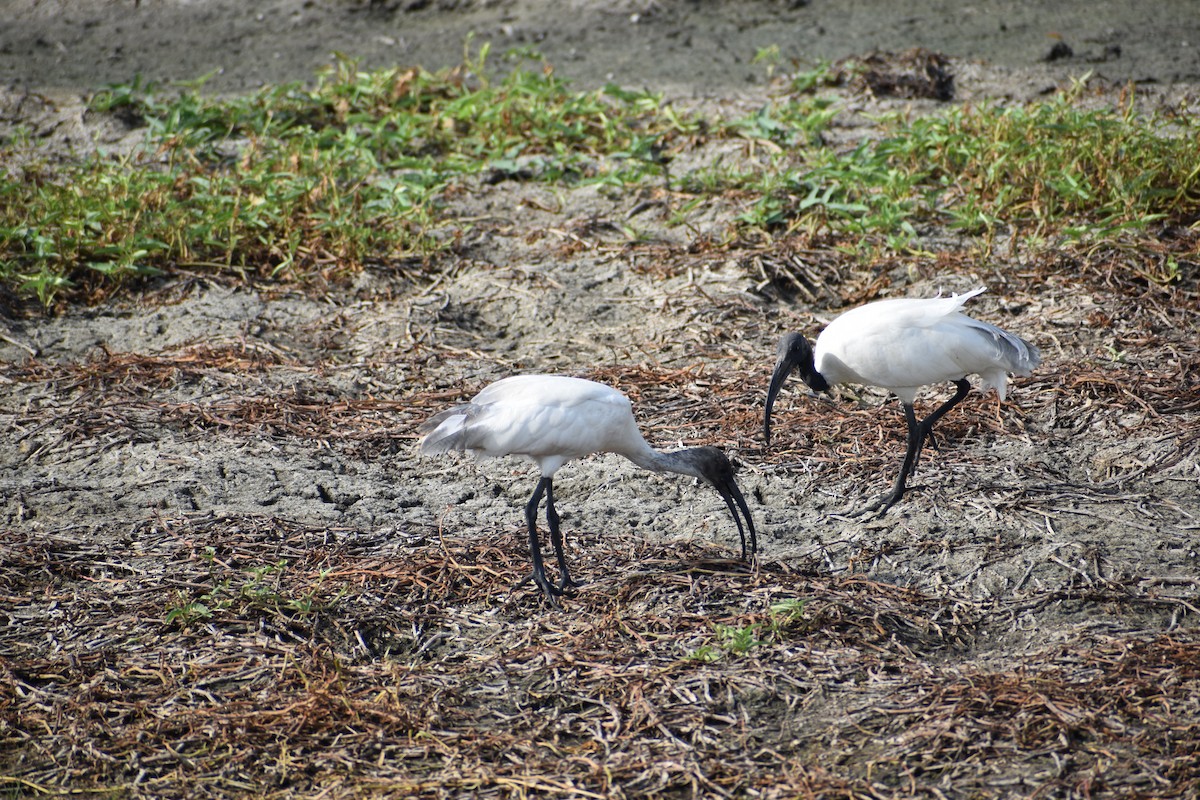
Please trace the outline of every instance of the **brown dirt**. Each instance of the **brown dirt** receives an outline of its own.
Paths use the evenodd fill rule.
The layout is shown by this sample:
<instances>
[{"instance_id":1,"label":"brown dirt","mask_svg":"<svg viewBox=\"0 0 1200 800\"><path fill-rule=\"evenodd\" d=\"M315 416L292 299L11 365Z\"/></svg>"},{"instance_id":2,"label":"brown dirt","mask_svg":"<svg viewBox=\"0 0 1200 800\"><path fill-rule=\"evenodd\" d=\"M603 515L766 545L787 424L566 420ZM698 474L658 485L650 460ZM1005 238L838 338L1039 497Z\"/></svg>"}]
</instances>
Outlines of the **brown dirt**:
<instances>
[{"instance_id":1,"label":"brown dirt","mask_svg":"<svg viewBox=\"0 0 1200 800\"><path fill-rule=\"evenodd\" d=\"M252 291L194 276L127 299L52 316L15 312L0 320L0 788L17 797L91 791L128 796L667 797L1194 797L1200 790L1200 459L1200 295L1195 228L1161 227L1133 243L1037 250L1003 243L984 258L981 243L939 229L921 232L926 255L860 266L840 249L855 243L807 236L729 249L704 244L739 212L734 199L699 211L688 228L669 225L677 198L655 186L633 195L501 181L458 196L464 254L430 281L391 264L315 296L276 287ZM221 65L215 91L306 77L337 48L376 66L396 59L435 67L459 60L466 30L504 46L533 44L570 78L662 88L675 100L754 108L770 90L753 50L778 43L787 57L830 58L922 44L946 52L958 101L1032 98L1090 69L1093 102L1114 102L1125 80L1141 80L1141 103L1197 107L1199 24L1188 4L1066 3L1050 17L1030 3L867 3L428 3L16 2L0 35L0 131L22 124L62 157L138 134L83 110L79 97L106 80L190 78ZM528 571L521 511L536 478L526 464L422 459L414 451L418 422L506 373L563 372L603 380L629 392L646 435L657 446L716 443L734 455L760 531L761 561L751 570L734 560L737 537L716 494L674 477L645 475L611 455L569 464L555 483L576 575L589 583L557 613L514 583ZM762 448L760 413L776 339L869 299L960 290L987 283L971 311L1037 342L1046 362L1001 405L975 394L942 422L942 449L926 453L914 492L883 518L864 522L838 512L884 490L903 450L903 416L879 394L842 392L831 405L790 390L777 405L777 446ZM850 86L837 92L848 111L833 143L856 141L873 111L938 108L937 101L881 98ZM1071 43L1074 57L1042 62L1056 40ZM802 599L796 616L771 613L773 603ZM761 641L741 654L733 644L738 629ZM1163 281L1169 258L1182 265L1178 280Z\"/></svg>"}]
</instances>

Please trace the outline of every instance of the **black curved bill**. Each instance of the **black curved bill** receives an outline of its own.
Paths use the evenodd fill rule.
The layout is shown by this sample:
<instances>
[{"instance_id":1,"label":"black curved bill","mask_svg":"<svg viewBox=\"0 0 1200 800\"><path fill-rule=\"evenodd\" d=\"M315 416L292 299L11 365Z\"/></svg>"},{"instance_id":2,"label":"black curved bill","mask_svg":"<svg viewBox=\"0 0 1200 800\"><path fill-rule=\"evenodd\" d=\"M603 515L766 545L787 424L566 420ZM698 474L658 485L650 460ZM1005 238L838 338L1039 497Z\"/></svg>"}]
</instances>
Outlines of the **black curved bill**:
<instances>
[{"instance_id":1,"label":"black curved bill","mask_svg":"<svg viewBox=\"0 0 1200 800\"><path fill-rule=\"evenodd\" d=\"M768 390L765 406L763 431L765 443L770 444L770 422L772 409L779 391L786 382L795 364L785 355L781 355L774 368Z\"/></svg>"},{"instance_id":2,"label":"black curved bill","mask_svg":"<svg viewBox=\"0 0 1200 800\"><path fill-rule=\"evenodd\" d=\"M721 485L714 485L726 503L738 528L741 542L741 556L744 561L747 556L746 530L748 527L750 538L750 554L757 554L757 540L752 515L742 494L734 479L731 477ZM745 527L739 514L739 508L745 519Z\"/></svg>"}]
</instances>

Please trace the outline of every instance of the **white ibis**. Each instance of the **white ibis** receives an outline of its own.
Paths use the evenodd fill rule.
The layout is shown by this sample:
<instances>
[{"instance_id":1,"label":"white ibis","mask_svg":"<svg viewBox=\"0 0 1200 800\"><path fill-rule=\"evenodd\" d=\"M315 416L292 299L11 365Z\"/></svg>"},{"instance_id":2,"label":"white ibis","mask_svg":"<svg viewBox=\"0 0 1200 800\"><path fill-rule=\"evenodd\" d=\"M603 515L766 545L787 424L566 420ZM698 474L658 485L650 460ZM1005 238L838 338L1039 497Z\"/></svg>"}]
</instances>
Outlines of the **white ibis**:
<instances>
[{"instance_id":1,"label":"white ibis","mask_svg":"<svg viewBox=\"0 0 1200 800\"><path fill-rule=\"evenodd\" d=\"M964 294L926 299L895 299L872 302L839 315L820 333L813 348L802 334L788 333L781 339L765 405L764 437L769 445L771 412L776 396L794 369L814 392L822 392L839 383L855 383L888 389L900 399L908 425L907 453L892 491L865 511L886 511L903 496L907 478L916 467L926 437L933 443L933 424L964 398L971 388L965 376L976 373L982 380L981 392L993 387L1002 401L1006 395L1008 373L1027 377L1042 359L1039 350L1029 342L995 326L966 316L958 310L971 298L986 290L983 286ZM912 404L920 387L941 382L954 382L957 392L918 424Z\"/></svg>"},{"instance_id":2,"label":"white ibis","mask_svg":"<svg viewBox=\"0 0 1200 800\"><path fill-rule=\"evenodd\" d=\"M629 399L615 388L583 379L549 375L524 375L505 378L487 386L469 402L440 412L421 425L421 432L427 433L420 446L421 453L432 454L465 450L480 458L514 455L526 457L539 465L541 477L526 508L533 572L531 578L555 607L555 596L580 583L570 577L564 553L558 515L554 506L553 477L558 469L570 460L603 451L620 454L642 468L658 472L672 472L704 479L720 493L734 518L741 538L742 558L746 559L746 532L737 511L744 513L752 554L758 550L752 516L734 478L733 467L722 451L713 447L698 447L669 452L658 451L649 445L638 430ZM546 517L561 576L558 586L547 581L536 528L537 511L544 493L546 500Z\"/></svg>"}]
</instances>

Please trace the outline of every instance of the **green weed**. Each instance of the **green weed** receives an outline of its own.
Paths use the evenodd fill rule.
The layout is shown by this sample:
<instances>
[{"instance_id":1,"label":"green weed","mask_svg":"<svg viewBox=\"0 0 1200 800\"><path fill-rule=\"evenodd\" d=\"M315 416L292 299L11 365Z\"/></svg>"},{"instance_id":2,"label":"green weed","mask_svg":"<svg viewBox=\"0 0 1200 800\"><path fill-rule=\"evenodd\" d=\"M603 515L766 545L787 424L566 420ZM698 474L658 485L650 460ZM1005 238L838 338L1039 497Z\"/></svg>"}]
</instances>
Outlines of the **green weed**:
<instances>
[{"instance_id":1,"label":"green weed","mask_svg":"<svg viewBox=\"0 0 1200 800\"><path fill-rule=\"evenodd\" d=\"M291 622L301 621L333 608L345 594L344 588L331 598L322 598L326 576L323 572L314 583L297 588L295 579L288 575L289 566L286 560L255 566L240 573L240 580L230 576L219 577L214 553L210 548L201 556L207 564L213 584L211 589L193 598L179 592L173 605L168 607L164 616L165 623L183 628L212 620L219 614L280 616Z\"/></svg>"},{"instance_id":2,"label":"green weed","mask_svg":"<svg viewBox=\"0 0 1200 800\"><path fill-rule=\"evenodd\" d=\"M688 654L688 659L706 663L712 663L720 660L726 654L743 656L764 645L784 641L789 629L803 621L805 601L799 598L790 598L774 603L769 607L767 620L744 625L714 624L712 643L703 644Z\"/></svg>"},{"instance_id":3,"label":"green weed","mask_svg":"<svg viewBox=\"0 0 1200 800\"><path fill-rule=\"evenodd\" d=\"M110 290L124 282L181 269L227 272L246 280L304 280L353 272L369 260L429 258L455 239L442 231L455 224L441 213L448 195L463 178L491 170L507 179L628 184L663 172L662 152L673 138L695 129L697 122L662 105L661 96L609 86L599 91L574 92L538 59L534 69L518 66L496 83L487 76L485 46L474 61L434 74L416 68L361 72L352 61L341 59L320 76L314 89L290 83L232 99L203 96L201 79L171 95L136 81L98 93L92 106L145 122L146 145L128 157L112 158L100 153L61 168L35 164L0 179L0 280L48 304L65 291Z\"/></svg>"},{"instance_id":4,"label":"green weed","mask_svg":"<svg viewBox=\"0 0 1200 800\"><path fill-rule=\"evenodd\" d=\"M1134 115L1131 102L1124 107L1085 108L1078 86L1051 99L1026 105L965 105L913 119L894 114L878 121L881 136L839 153L815 143L805 148L802 130L782 107L766 108L733 126L739 133L786 146L771 170L724 185L748 189L756 199L737 220L741 225L776 236L801 228L883 235L890 249L903 250L915 239L915 222L930 222L989 237L1002 225L1027 233L1034 242L1056 230L1064 240L1113 238L1167 217L1186 218L1200 208L1200 125L1193 118ZM815 108L808 130L818 134L832 121L833 108Z\"/></svg>"},{"instance_id":5,"label":"green weed","mask_svg":"<svg viewBox=\"0 0 1200 800\"><path fill-rule=\"evenodd\" d=\"M825 143L842 110L821 88L829 83L828 65L794 77L789 93L742 117L705 119L667 104L660 95L610 85L594 91L574 92L535 52L518 50L505 56L516 65L497 80L489 73L487 45L456 68L431 73L415 67L362 72L352 60L340 58L310 87L289 83L231 99L204 95L204 78L162 92L137 80L98 92L92 107L145 123L145 145L121 158L97 153L67 165L26 162L0 173L0 284L48 305L64 295L95 299L127 283L181 270L220 272L244 281L334 281L370 263L434 263L468 226L445 212L469 179L603 184L619 192L649 179L664 180L678 198L670 224L688 225L688 212L715 195L731 196L742 204L725 240L827 230L860 237L859 254L912 249L919 225L945 225L989 241L1001 227L1022 235L1030 248L1077 240L1105 241L1139 232L1156 219L1191 219L1200 204L1200 123L1186 115L1137 115L1131 101L1119 107L1087 108L1081 84L1048 100L1015 105L953 105L916 119L897 114L876 120L873 135L849 150ZM745 140L762 158L750 165L716 162L680 175L668 172L672 153L714 137ZM0 146L0 159L23 144L19 134ZM779 53L767 47L759 60L774 65Z\"/></svg>"}]
</instances>

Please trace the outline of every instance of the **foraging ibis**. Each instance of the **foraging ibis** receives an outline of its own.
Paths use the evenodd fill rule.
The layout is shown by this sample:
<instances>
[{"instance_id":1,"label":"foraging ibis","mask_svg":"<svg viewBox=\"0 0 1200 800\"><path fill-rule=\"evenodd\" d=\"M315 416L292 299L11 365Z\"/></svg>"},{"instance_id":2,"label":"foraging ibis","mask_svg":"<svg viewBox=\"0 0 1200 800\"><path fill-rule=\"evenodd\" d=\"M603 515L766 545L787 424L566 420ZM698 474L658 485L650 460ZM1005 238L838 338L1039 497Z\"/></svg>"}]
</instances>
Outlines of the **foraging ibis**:
<instances>
[{"instance_id":1,"label":"foraging ibis","mask_svg":"<svg viewBox=\"0 0 1200 800\"><path fill-rule=\"evenodd\" d=\"M469 402L440 412L422 424L421 453L430 454L467 450L479 458L513 455L526 457L539 465L541 477L525 509L533 569L531 578L555 607L555 596L580 583L571 578L566 562L553 489L553 476L567 461L595 453L608 452L620 454L642 468L657 472L672 472L703 479L713 486L724 500L738 526L744 560L746 556L746 532L738 512L744 514L752 553L758 551L754 526L747 504L735 481L732 465L722 451L713 447L696 447L667 453L650 447L637 428L629 398L614 388L584 379L549 375L524 375L505 378L487 386ZM537 512L543 495L546 499L546 517L561 576L557 587L546 578L536 527Z\"/></svg>"},{"instance_id":2,"label":"foraging ibis","mask_svg":"<svg viewBox=\"0 0 1200 800\"><path fill-rule=\"evenodd\" d=\"M981 392L993 387L1002 402L1006 395L1008 373L1027 377L1042 359L1037 347L1013 334L965 315L959 310L968 300L986 290L983 286L961 295L923 299L892 299L873 302L841 314L822 331L813 347L802 334L788 333L781 340L766 399L763 434L769 445L771 412L778 392L794 369L812 390L820 393L839 383L855 383L889 389L902 403L908 426L907 452L892 491L865 511L885 511L898 501L905 491L906 481L916 466L926 437L933 443L933 425L970 392L966 375L977 374L982 380ZM954 382L956 393L919 423L912 408L915 396L920 387L941 382Z\"/></svg>"}]
</instances>

